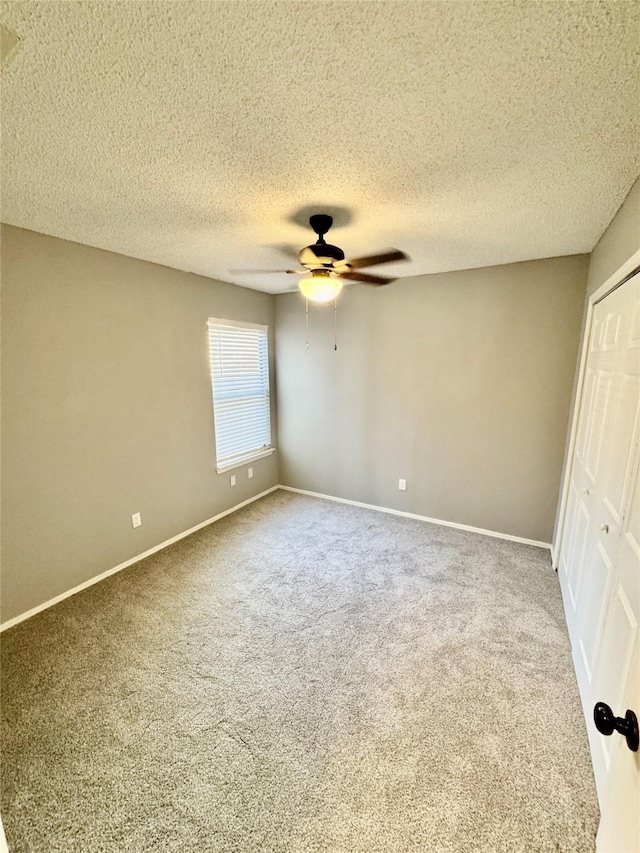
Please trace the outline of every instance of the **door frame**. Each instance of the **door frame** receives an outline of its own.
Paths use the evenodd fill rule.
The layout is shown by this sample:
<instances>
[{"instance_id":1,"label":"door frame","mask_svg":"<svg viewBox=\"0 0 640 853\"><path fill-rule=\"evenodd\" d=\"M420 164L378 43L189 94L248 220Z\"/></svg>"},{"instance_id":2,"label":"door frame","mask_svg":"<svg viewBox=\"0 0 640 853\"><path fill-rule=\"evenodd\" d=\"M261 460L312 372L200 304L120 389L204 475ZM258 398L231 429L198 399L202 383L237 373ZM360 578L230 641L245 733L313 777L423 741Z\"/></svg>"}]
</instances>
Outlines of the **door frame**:
<instances>
[{"instance_id":1,"label":"door frame","mask_svg":"<svg viewBox=\"0 0 640 853\"><path fill-rule=\"evenodd\" d=\"M579 419L583 401L587 359L589 352L595 305L624 282L624 280L640 266L640 248L588 297L575 397L571 417L571 424L565 462L563 471L558 520L551 549L552 567L558 570L565 526L569 491Z\"/></svg>"}]
</instances>

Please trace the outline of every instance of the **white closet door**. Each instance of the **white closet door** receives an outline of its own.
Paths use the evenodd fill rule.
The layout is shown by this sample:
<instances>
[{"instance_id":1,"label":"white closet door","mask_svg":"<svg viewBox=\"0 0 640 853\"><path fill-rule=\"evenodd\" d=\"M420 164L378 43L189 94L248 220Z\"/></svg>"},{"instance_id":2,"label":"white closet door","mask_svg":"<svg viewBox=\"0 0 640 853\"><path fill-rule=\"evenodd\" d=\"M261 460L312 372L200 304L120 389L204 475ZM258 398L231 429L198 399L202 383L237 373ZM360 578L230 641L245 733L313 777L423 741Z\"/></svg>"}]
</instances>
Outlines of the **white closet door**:
<instances>
[{"instance_id":1,"label":"white closet door","mask_svg":"<svg viewBox=\"0 0 640 853\"><path fill-rule=\"evenodd\" d=\"M640 714L640 643L638 630L640 604L640 453L635 458L635 470L628 511L625 515L621 541L614 574L615 583L609 603L604 625L600 664L598 665L594 691L601 701L606 702L618 716L624 716L628 708ZM598 850L604 853L627 853L640 850L640 753L629 750L625 741L618 735L604 737L600 735L600 744L608 778L606 799L601 808L602 817L598 835Z\"/></svg>"},{"instance_id":2,"label":"white closet door","mask_svg":"<svg viewBox=\"0 0 640 853\"><path fill-rule=\"evenodd\" d=\"M634 698L627 693L638 645L640 558L638 524L632 505L636 487L640 401L640 276L635 276L595 306L585 378L585 384L571 474L564 536L560 554L559 569L576 671L588 727L597 788L604 822L610 789L619 772L618 756L623 748L637 765L637 753L631 753L620 735L605 737L594 728L593 707L598 700L608 703L616 716L624 716L627 706L640 713L638 704L621 706ZM637 824L637 803L630 822Z\"/></svg>"}]
</instances>

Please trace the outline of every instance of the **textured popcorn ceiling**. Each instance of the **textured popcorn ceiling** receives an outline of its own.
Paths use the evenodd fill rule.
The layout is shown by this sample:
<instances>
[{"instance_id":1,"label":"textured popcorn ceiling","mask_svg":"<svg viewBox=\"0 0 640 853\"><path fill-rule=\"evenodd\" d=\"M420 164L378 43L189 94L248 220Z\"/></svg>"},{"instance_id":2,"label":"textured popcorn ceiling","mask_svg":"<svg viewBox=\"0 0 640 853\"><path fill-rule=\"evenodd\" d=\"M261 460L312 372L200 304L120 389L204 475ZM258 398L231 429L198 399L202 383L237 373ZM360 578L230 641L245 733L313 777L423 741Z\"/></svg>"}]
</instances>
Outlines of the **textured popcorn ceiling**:
<instances>
[{"instance_id":1,"label":"textured popcorn ceiling","mask_svg":"<svg viewBox=\"0 0 640 853\"><path fill-rule=\"evenodd\" d=\"M412 262L384 268L401 276L481 266L591 250L640 171L639 79L640 5L633 2L345 2L3 2L0 23L23 40L20 50L2 72L2 219L12 224L275 293L293 285L287 275L237 275L233 268L291 266L281 244L306 245L312 235L293 220L303 207L341 207L344 224L330 235L351 257L395 246L411 254Z\"/></svg>"}]
</instances>

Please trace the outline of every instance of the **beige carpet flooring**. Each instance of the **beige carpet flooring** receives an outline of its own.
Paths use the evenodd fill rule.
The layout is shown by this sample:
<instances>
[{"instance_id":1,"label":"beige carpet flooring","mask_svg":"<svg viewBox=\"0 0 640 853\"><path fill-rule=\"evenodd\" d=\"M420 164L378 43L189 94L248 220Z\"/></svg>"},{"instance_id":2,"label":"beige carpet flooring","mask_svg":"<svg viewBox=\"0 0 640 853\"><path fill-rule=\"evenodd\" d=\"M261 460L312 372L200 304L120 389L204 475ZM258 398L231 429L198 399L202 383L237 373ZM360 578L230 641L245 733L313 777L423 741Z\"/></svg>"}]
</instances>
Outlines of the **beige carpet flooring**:
<instances>
[{"instance_id":1,"label":"beige carpet flooring","mask_svg":"<svg viewBox=\"0 0 640 853\"><path fill-rule=\"evenodd\" d=\"M3 720L2 813L11 853L158 851L323 851L340 852L593 851L598 815L594 785L557 580L545 550L278 491L3 634Z\"/></svg>"}]
</instances>

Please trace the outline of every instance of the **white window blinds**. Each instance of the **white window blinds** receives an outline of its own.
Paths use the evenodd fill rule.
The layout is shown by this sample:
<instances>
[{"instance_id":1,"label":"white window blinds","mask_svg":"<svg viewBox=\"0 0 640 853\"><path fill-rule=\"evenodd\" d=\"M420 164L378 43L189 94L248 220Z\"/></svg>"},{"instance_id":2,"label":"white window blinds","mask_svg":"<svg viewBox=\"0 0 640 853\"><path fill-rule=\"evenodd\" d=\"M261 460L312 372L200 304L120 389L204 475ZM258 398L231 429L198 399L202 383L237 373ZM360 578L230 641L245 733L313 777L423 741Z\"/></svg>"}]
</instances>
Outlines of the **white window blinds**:
<instances>
[{"instance_id":1,"label":"white window blinds","mask_svg":"<svg viewBox=\"0 0 640 853\"><path fill-rule=\"evenodd\" d=\"M271 448L269 371L268 358L268 327L211 318L208 322L208 332L213 398L217 466L218 471L234 467L268 452Z\"/></svg>"}]
</instances>

